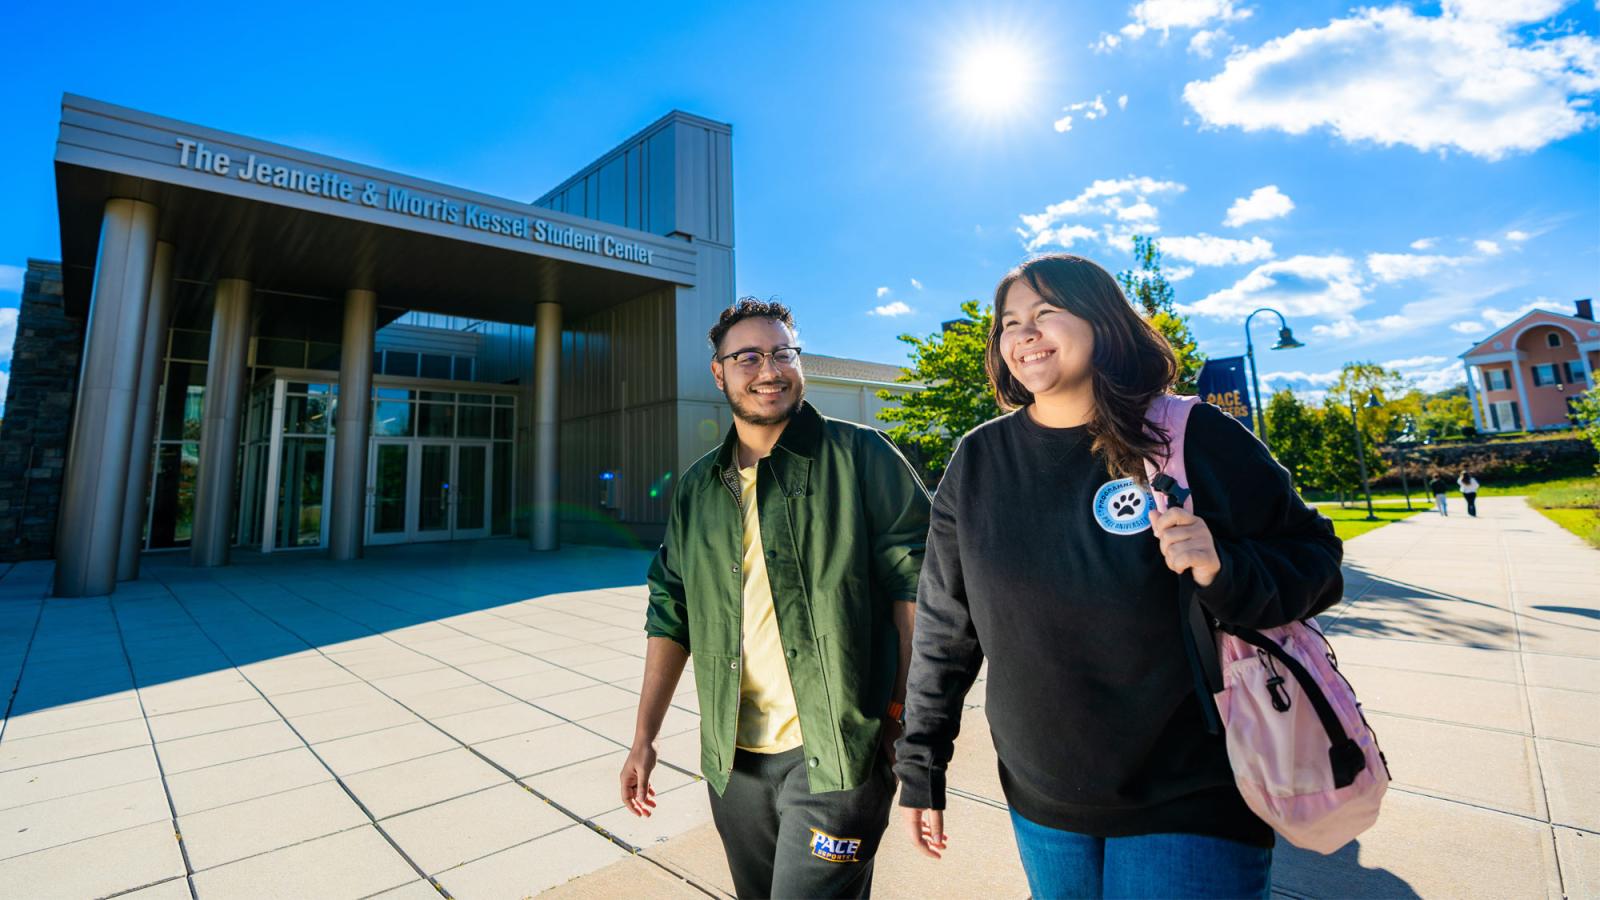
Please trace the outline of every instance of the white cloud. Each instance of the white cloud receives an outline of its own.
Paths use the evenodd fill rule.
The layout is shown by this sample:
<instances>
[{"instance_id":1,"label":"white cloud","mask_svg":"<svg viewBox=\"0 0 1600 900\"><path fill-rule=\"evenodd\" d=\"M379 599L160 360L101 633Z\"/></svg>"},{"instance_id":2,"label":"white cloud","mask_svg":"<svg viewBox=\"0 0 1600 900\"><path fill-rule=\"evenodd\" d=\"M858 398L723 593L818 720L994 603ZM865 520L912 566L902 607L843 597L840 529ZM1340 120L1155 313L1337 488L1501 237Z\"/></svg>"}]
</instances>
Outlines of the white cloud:
<instances>
[{"instance_id":1,"label":"white cloud","mask_svg":"<svg viewBox=\"0 0 1600 900\"><path fill-rule=\"evenodd\" d=\"M1518 22L1537 21L1556 1L1509 3L1500 0L1447 3L1440 16L1420 16L1405 6L1360 9L1321 28L1301 29L1230 56L1222 71L1208 80L1187 83L1183 95L1208 126L1234 126L1250 131L1274 129L1297 135L1325 127L1346 141L1370 141L1383 146L1405 145L1424 151L1455 149L1490 160L1535 149L1588 128L1598 120L1588 96L1600 88L1600 41L1584 33L1526 37L1512 27Z\"/></svg>"},{"instance_id":2,"label":"white cloud","mask_svg":"<svg viewBox=\"0 0 1600 900\"><path fill-rule=\"evenodd\" d=\"M1096 43L1090 46L1096 53L1103 53L1112 51L1121 43L1121 39L1117 35L1111 34L1102 34Z\"/></svg>"},{"instance_id":3,"label":"white cloud","mask_svg":"<svg viewBox=\"0 0 1600 900\"><path fill-rule=\"evenodd\" d=\"M1488 240L1475 240L1474 247L1481 253L1488 256L1498 255L1501 251L1500 247L1496 242Z\"/></svg>"},{"instance_id":4,"label":"white cloud","mask_svg":"<svg viewBox=\"0 0 1600 900\"><path fill-rule=\"evenodd\" d=\"M909 314L914 312L913 308L901 301L894 301L888 304L875 307L868 313L871 315L886 317L895 317Z\"/></svg>"},{"instance_id":5,"label":"white cloud","mask_svg":"<svg viewBox=\"0 0 1600 900\"><path fill-rule=\"evenodd\" d=\"M1446 362L1447 358L1439 356L1420 356L1407 358L1391 360L1381 363L1382 367L1392 369L1412 369L1433 366Z\"/></svg>"},{"instance_id":6,"label":"white cloud","mask_svg":"<svg viewBox=\"0 0 1600 900\"><path fill-rule=\"evenodd\" d=\"M1389 336L1396 332L1411 330L1419 324L1407 315L1393 314L1373 320L1358 320L1353 317L1344 317L1328 324L1320 324L1312 326L1312 333L1317 336L1343 340L1355 338L1366 338Z\"/></svg>"},{"instance_id":7,"label":"white cloud","mask_svg":"<svg viewBox=\"0 0 1600 900\"><path fill-rule=\"evenodd\" d=\"M9 385L9 372L0 371L0 416L4 416L4 407Z\"/></svg>"},{"instance_id":8,"label":"white cloud","mask_svg":"<svg viewBox=\"0 0 1600 900\"><path fill-rule=\"evenodd\" d=\"M890 288L886 286L881 286L876 289L876 295L880 300L890 294Z\"/></svg>"},{"instance_id":9,"label":"white cloud","mask_svg":"<svg viewBox=\"0 0 1600 900\"><path fill-rule=\"evenodd\" d=\"M1252 14L1251 10L1237 7L1233 0L1143 0L1129 10L1132 20L1119 31L1126 38L1137 40L1149 31L1161 31L1164 38L1173 29L1198 29L1214 23L1221 23L1246 19Z\"/></svg>"},{"instance_id":10,"label":"white cloud","mask_svg":"<svg viewBox=\"0 0 1600 900\"><path fill-rule=\"evenodd\" d=\"M1185 186L1180 183L1130 175L1122 179L1098 179L1073 198L1049 205L1042 213L1020 215L1022 226L1016 229L1028 251L1033 252L1054 244L1068 249L1079 240L1098 239L1113 247L1125 247L1133 234L1154 233L1157 229L1154 221L1158 212L1149 199L1154 196L1185 191ZM1097 216L1102 222L1100 229L1066 220Z\"/></svg>"},{"instance_id":11,"label":"white cloud","mask_svg":"<svg viewBox=\"0 0 1600 900\"><path fill-rule=\"evenodd\" d=\"M1284 217L1295 207L1293 201L1281 192L1276 185L1269 185L1255 189L1248 197L1236 198L1228 210L1223 224L1229 227L1237 227L1251 222L1269 220Z\"/></svg>"},{"instance_id":12,"label":"white cloud","mask_svg":"<svg viewBox=\"0 0 1600 900\"><path fill-rule=\"evenodd\" d=\"M1159 248L1164 255L1203 266L1218 266L1254 262L1272 258L1274 254L1272 243L1258 237L1243 240L1212 236L1202 233L1194 236L1163 237L1159 239Z\"/></svg>"},{"instance_id":13,"label":"white cloud","mask_svg":"<svg viewBox=\"0 0 1600 900\"><path fill-rule=\"evenodd\" d=\"M1534 310L1539 309L1562 313L1568 312L1570 307L1560 301L1546 297L1539 297L1519 307L1509 309L1487 308L1480 311L1481 317L1497 330Z\"/></svg>"},{"instance_id":14,"label":"white cloud","mask_svg":"<svg viewBox=\"0 0 1600 900\"><path fill-rule=\"evenodd\" d=\"M913 277L910 279L910 283L915 290L922 291L924 288L923 284L917 279Z\"/></svg>"},{"instance_id":15,"label":"white cloud","mask_svg":"<svg viewBox=\"0 0 1600 900\"><path fill-rule=\"evenodd\" d=\"M1436 238L1429 237L1416 240L1409 245L1411 249L1418 250L1427 250L1432 248L1437 242Z\"/></svg>"},{"instance_id":16,"label":"white cloud","mask_svg":"<svg viewBox=\"0 0 1600 900\"><path fill-rule=\"evenodd\" d=\"M1469 335L1478 334L1483 332L1487 329L1482 323L1471 321L1464 321L1454 323L1450 325L1451 330L1462 334Z\"/></svg>"},{"instance_id":17,"label":"white cloud","mask_svg":"<svg viewBox=\"0 0 1600 900\"><path fill-rule=\"evenodd\" d=\"M1285 371L1262 373L1259 378L1263 384L1269 384L1279 388L1297 385L1311 385L1330 386L1338 381L1342 370L1331 370L1323 372Z\"/></svg>"},{"instance_id":18,"label":"white cloud","mask_svg":"<svg viewBox=\"0 0 1600 900\"><path fill-rule=\"evenodd\" d=\"M13 347L17 330L19 310L14 307L0 308L0 364L9 364L12 358ZM0 389L0 403L3 403L4 393Z\"/></svg>"},{"instance_id":19,"label":"white cloud","mask_svg":"<svg viewBox=\"0 0 1600 900\"><path fill-rule=\"evenodd\" d=\"M1215 55L1215 46L1220 42L1228 39L1227 31L1220 29L1198 31L1191 38L1187 47L1188 52L1201 58L1208 59Z\"/></svg>"},{"instance_id":20,"label":"white cloud","mask_svg":"<svg viewBox=\"0 0 1600 900\"><path fill-rule=\"evenodd\" d=\"M1523 242L1534 236L1529 233L1524 231L1514 229L1505 233L1504 237L1508 240L1517 243Z\"/></svg>"},{"instance_id":21,"label":"white cloud","mask_svg":"<svg viewBox=\"0 0 1600 900\"><path fill-rule=\"evenodd\" d=\"M1060 134L1071 130L1074 119L1074 114L1081 114L1086 119L1091 121L1104 117L1108 114L1108 109L1103 100L1103 95L1098 95L1091 100L1074 103L1063 108L1063 112L1068 113L1054 122L1054 128Z\"/></svg>"},{"instance_id":22,"label":"white cloud","mask_svg":"<svg viewBox=\"0 0 1600 900\"><path fill-rule=\"evenodd\" d=\"M1190 277L1194 274L1195 268L1191 266L1177 266L1163 273L1168 283L1181 281Z\"/></svg>"},{"instance_id":23,"label":"white cloud","mask_svg":"<svg viewBox=\"0 0 1600 900\"><path fill-rule=\"evenodd\" d=\"M25 268L12 265L0 265L0 293L20 293L23 287Z\"/></svg>"},{"instance_id":24,"label":"white cloud","mask_svg":"<svg viewBox=\"0 0 1600 900\"><path fill-rule=\"evenodd\" d=\"M1356 261L1342 256L1317 256L1301 255L1266 263L1256 268L1229 288L1217 291L1179 311L1214 318L1240 320L1252 310L1262 306L1272 306L1289 316L1318 316L1328 318L1345 318L1368 302L1364 295L1364 285Z\"/></svg>"},{"instance_id":25,"label":"white cloud","mask_svg":"<svg viewBox=\"0 0 1600 900\"><path fill-rule=\"evenodd\" d=\"M1128 103L1128 95L1124 94L1119 96L1117 99L1117 103L1119 110L1126 110Z\"/></svg>"},{"instance_id":26,"label":"white cloud","mask_svg":"<svg viewBox=\"0 0 1600 900\"><path fill-rule=\"evenodd\" d=\"M1403 373L1414 386L1426 393L1435 393L1464 383L1466 379L1464 366L1461 360L1456 359L1426 371Z\"/></svg>"},{"instance_id":27,"label":"white cloud","mask_svg":"<svg viewBox=\"0 0 1600 900\"><path fill-rule=\"evenodd\" d=\"M1366 257L1367 268L1382 282L1387 283L1423 277L1438 271L1473 261L1471 257L1453 257L1440 255L1372 253Z\"/></svg>"}]
</instances>

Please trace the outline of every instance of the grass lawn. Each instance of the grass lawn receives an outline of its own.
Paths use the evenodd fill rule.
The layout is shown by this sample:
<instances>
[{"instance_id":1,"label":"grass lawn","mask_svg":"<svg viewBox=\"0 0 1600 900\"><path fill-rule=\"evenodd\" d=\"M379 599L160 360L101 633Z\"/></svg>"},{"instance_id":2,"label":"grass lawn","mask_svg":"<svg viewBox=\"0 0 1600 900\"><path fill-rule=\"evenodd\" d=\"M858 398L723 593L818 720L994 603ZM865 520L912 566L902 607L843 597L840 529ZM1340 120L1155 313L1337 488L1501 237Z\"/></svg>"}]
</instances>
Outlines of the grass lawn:
<instances>
[{"instance_id":1,"label":"grass lawn","mask_svg":"<svg viewBox=\"0 0 1600 900\"><path fill-rule=\"evenodd\" d=\"M1527 500L1530 505L1562 527L1600 549L1600 478L1572 479L1548 483L1528 492Z\"/></svg>"},{"instance_id":2,"label":"grass lawn","mask_svg":"<svg viewBox=\"0 0 1600 900\"><path fill-rule=\"evenodd\" d=\"M1592 495L1600 490L1600 479L1591 476L1511 483L1483 483L1480 488L1479 497L1510 496L1532 496L1541 492L1571 489L1582 491L1586 490ZM1424 483L1412 483L1412 506L1431 507L1433 498L1427 494ZM1309 491L1303 494L1307 502L1325 509L1325 504L1337 504L1337 499L1323 492ZM1404 503L1404 497L1398 490L1372 493L1374 503ZM1450 498L1454 502L1462 502L1459 492L1452 477ZM1359 504L1364 509L1364 495L1357 493L1351 501L1352 506Z\"/></svg>"},{"instance_id":3,"label":"grass lawn","mask_svg":"<svg viewBox=\"0 0 1600 900\"><path fill-rule=\"evenodd\" d=\"M1407 511L1403 509L1376 508L1375 513L1378 518L1376 522L1366 521L1366 509L1364 502L1361 506L1342 509L1337 506L1318 506L1319 512L1332 519L1337 535L1345 541L1390 523L1418 514L1421 510Z\"/></svg>"}]
</instances>

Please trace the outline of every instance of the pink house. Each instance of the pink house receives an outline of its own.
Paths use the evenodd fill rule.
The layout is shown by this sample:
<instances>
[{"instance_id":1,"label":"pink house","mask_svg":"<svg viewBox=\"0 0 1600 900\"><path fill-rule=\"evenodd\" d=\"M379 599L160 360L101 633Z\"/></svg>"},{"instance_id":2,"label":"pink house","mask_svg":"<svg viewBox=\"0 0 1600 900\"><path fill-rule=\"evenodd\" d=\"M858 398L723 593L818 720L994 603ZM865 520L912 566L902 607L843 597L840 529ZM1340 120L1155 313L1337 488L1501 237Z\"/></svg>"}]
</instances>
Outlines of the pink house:
<instances>
[{"instance_id":1,"label":"pink house","mask_svg":"<svg viewBox=\"0 0 1600 900\"><path fill-rule=\"evenodd\" d=\"M1467 385L1477 428L1491 432L1569 428L1568 404L1595 384L1595 371L1600 368L1600 325L1595 322L1592 299L1576 300L1574 316L1535 309L1493 333L1461 355L1468 372Z\"/></svg>"}]
</instances>

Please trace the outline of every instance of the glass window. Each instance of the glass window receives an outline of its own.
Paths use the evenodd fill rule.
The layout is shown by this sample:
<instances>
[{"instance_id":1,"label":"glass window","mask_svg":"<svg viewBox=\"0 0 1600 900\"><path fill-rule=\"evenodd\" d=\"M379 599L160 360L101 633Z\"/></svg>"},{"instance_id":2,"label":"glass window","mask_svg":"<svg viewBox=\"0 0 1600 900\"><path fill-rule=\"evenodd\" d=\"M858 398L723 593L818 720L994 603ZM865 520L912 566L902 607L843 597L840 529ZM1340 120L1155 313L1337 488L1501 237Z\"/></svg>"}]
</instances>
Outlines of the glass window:
<instances>
[{"instance_id":1,"label":"glass window","mask_svg":"<svg viewBox=\"0 0 1600 900\"><path fill-rule=\"evenodd\" d=\"M460 394L458 397L461 403L481 404L486 405L491 403L491 399L490 395L480 394Z\"/></svg>"},{"instance_id":2,"label":"glass window","mask_svg":"<svg viewBox=\"0 0 1600 900\"><path fill-rule=\"evenodd\" d=\"M372 434L378 436L412 436L412 404L401 401L380 401L374 404L372 423Z\"/></svg>"},{"instance_id":3,"label":"glass window","mask_svg":"<svg viewBox=\"0 0 1600 900\"><path fill-rule=\"evenodd\" d=\"M338 344L318 342L309 342L308 347L308 355L306 367L314 369L339 370L341 361L341 348Z\"/></svg>"},{"instance_id":4,"label":"glass window","mask_svg":"<svg viewBox=\"0 0 1600 900\"><path fill-rule=\"evenodd\" d=\"M416 398L424 401L443 402L447 403L454 402L456 398L455 394L451 392L429 391L419 391Z\"/></svg>"},{"instance_id":5,"label":"glass window","mask_svg":"<svg viewBox=\"0 0 1600 900\"><path fill-rule=\"evenodd\" d=\"M1532 367L1534 386L1544 386L1559 383L1555 364L1540 364Z\"/></svg>"},{"instance_id":6,"label":"glass window","mask_svg":"<svg viewBox=\"0 0 1600 900\"><path fill-rule=\"evenodd\" d=\"M509 440L513 438L513 410L503 407L494 409L494 439Z\"/></svg>"},{"instance_id":7,"label":"glass window","mask_svg":"<svg viewBox=\"0 0 1600 900\"><path fill-rule=\"evenodd\" d=\"M469 381L473 380L474 374L474 359L470 357L461 357L459 356L454 358L453 364L454 370L453 379L461 381Z\"/></svg>"},{"instance_id":8,"label":"glass window","mask_svg":"<svg viewBox=\"0 0 1600 900\"><path fill-rule=\"evenodd\" d=\"M510 406L514 405L515 399L514 397L507 395L495 395L495 405Z\"/></svg>"},{"instance_id":9,"label":"glass window","mask_svg":"<svg viewBox=\"0 0 1600 900\"><path fill-rule=\"evenodd\" d=\"M256 341L256 354L255 365L263 367L281 367L304 368L306 358L306 342L263 337L258 337Z\"/></svg>"},{"instance_id":10,"label":"glass window","mask_svg":"<svg viewBox=\"0 0 1600 900\"><path fill-rule=\"evenodd\" d=\"M435 379L450 380L452 373L452 358L446 355L424 354L421 358L421 377Z\"/></svg>"},{"instance_id":11,"label":"glass window","mask_svg":"<svg viewBox=\"0 0 1600 900\"><path fill-rule=\"evenodd\" d=\"M373 396L375 400L403 400L414 399L411 392L403 388L385 388L382 387L374 389Z\"/></svg>"},{"instance_id":12,"label":"glass window","mask_svg":"<svg viewBox=\"0 0 1600 900\"><path fill-rule=\"evenodd\" d=\"M1583 368L1582 362L1578 360L1571 360L1566 363L1567 373L1567 380L1571 383L1580 385L1586 383L1586 379Z\"/></svg>"},{"instance_id":13,"label":"glass window","mask_svg":"<svg viewBox=\"0 0 1600 900\"><path fill-rule=\"evenodd\" d=\"M289 394L285 396L284 422L283 429L285 434L327 434L331 420L329 398L324 394L305 396Z\"/></svg>"},{"instance_id":14,"label":"glass window","mask_svg":"<svg viewBox=\"0 0 1600 900\"><path fill-rule=\"evenodd\" d=\"M419 358L417 353L401 351L387 350L385 353L384 374L415 377L418 373Z\"/></svg>"},{"instance_id":15,"label":"glass window","mask_svg":"<svg viewBox=\"0 0 1600 900\"><path fill-rule=\"evenodd\" d=\"M486 438L490 437L492 407L464 405L458 408L458 436L465 438Z\"/></svg>"},{"instance_id":16,"label":"glass window","mask_svg":"<svg viewBox=\"0 0 1600 900\"><path fill-rule=\"evenodd\" d=\"M1547 346L1553 348L1560 347L1562 343L1560 333L1553 331L1547 334Z\"/></svg>"},{"instance_id":17,"label":"glass window","mask_svg":"<svg viewBox=\"0 0 1600 900\"><path fill-rule=\"evenodd\" d=\"M453 419L454 407L446 404L437 404L423 403L418 405L418 435L425 437L453 437Z\"/></svg>"},{"instance_id":18,"label":"glass window","mask_svg":"<svg viewBox=\"0 0 1600 900\"><path fill-rule=\"evenodd\" d=\"M283 439L280 464L276 546L282 548L317 546L321 544L324 477L328 441L324 438L302 438L292 437Z\"/></svg>"},{"instance_id":19,"label":"glass window","mask_svg":"<svg viewBox=\"0 0 1600 900\"><path fill-rule=\"evenodd\" d=\"M491 532L496 535L511 534L512 480L512 454L513 444L506 442L500 442L493 445L493 468L491 514Z\"/></svg>"},{"instance_id":20,"label":"glass window","mask_svg":"<svg viewBox=\"0 0 1600 900\"><path fill-rule=\"evenodd\" d=\"M174 362L168 365L167 381L163 389L165 393L160 438L167 440L198 440L200 435L206 368L205 364Z\"/></svg>"},{"instance_id":21,"label":"glass window","mask_svg":"<svg viewBox=\"0 0 1600 900\"><path fill-rule=\"evenodd\" d=\"M149 542L150 548L165 548L187 546L192 539L195 485L198 468L198 442L162 443L157 450L154 492L152 502Z\"/></svg>"},{"instance_id":22,"label":"glass window","mask_svg":"<svg viewBox=\"0 0 1600 900\"><path fill-rule=\"evenodd\" d=\"M210 332L172 328L170 358L203 362L208 361L210 338Z\"/></svg>"}]
</instances>

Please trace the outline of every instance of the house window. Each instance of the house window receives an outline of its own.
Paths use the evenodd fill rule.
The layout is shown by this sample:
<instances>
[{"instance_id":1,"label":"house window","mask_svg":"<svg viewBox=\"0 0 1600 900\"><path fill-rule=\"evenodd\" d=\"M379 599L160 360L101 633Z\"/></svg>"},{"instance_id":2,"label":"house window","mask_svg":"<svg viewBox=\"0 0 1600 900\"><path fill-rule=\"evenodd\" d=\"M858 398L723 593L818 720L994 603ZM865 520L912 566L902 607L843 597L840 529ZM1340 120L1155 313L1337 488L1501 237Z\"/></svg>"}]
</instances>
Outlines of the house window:
<instances>
[{"instance_id":1,"label":"house window","mask_svg":"<svg viewBox=\"0 0 1600 900\"><path fill-rule=\"evenodd\" d=\"M1518 406L1515 401L1500 401L1488 405L1492 430L1497 431L1513 431L1521 428Z\"/></svg>"},{"instance_id":2,"label":"house window","mask_svg":"<svg viewBox=\"0 0 1600 900\"><path fill-rule=\"evenodd\" d=\"M1491 391L1498 390L1506 390L1510 389L1508 369L1491 369L1485 371L1486 389Z\"/></svg>"},{"instance_id":3,"label":"house window","mask_svg":"<svg viewBox=\"0 0 1600 900\"><path fill-rule=\"evenodd\" d=\"M1540 364L1532 367L1533 383L1535 387L1559 384L1562 383L1556 364Z\"/></svg>"},{"instance_id":4,"label":"house window","mask_svg":"<svg viewBox=\"0 0 1600 900\"><path fill-rule=\"evenodd\" d=\"M1556 348L1561 346L1561 338L1559 332L1553 331L1547 334L1547 347Z\"/></svg>"},{"instance_id":5,"label":"house window","mask_svg":"<svg viewBox=\"0 0 1600 900\"><path fill-rule=\"evenodd\" d=\"M1577 385L1584 385L1588 382L1585 376L1582 360L1570 360L1566 362L1566 377L1568 382Z\"/></svg>"}]
</instances>

